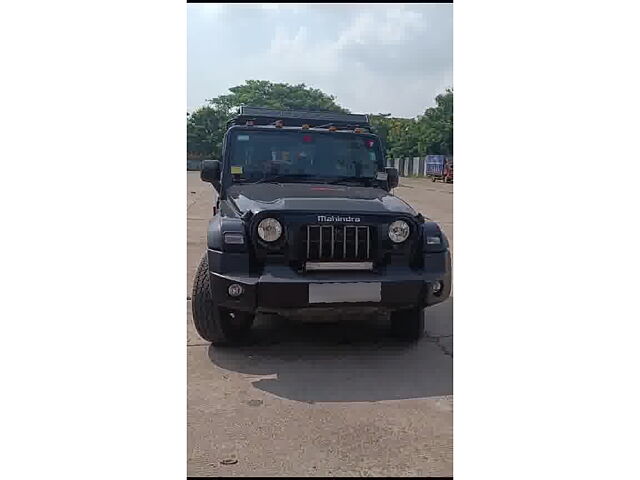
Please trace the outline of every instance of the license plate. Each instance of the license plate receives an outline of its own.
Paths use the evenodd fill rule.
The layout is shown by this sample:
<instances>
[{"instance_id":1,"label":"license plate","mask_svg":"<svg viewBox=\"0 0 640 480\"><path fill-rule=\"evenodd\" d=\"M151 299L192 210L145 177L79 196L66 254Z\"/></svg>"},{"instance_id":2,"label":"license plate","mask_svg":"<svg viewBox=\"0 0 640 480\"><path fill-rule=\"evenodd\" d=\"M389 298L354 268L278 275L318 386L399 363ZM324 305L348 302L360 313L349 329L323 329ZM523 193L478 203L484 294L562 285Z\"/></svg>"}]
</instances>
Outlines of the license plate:
<instances>
[{"instance_id":1,"label":"license plate","mask_svg":"<svg viewBox=\"0 0 640 480\"><path fill-rule=\"evenodd\" d=\"M359 282L357 283L309 283L309 303L340 303L363 302L381 302L381 282Z\"/></svg>"}]
</instances>

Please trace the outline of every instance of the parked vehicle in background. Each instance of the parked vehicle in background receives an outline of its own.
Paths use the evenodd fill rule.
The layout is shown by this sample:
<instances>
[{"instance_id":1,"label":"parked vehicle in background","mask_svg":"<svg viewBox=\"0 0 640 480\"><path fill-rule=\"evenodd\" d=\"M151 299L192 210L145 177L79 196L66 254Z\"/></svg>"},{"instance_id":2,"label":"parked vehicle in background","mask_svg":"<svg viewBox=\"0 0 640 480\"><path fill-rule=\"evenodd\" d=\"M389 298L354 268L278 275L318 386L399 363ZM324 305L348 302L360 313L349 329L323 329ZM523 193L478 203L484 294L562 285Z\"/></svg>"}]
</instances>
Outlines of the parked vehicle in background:
<instances>
[{"instance_id":1,"label":"parked vehicle in background","mask_svg":"<svg viewBox=\"0 0 640 480\"><path fill-rule=\"evenodd\" d=\"M453 183L453 162L451 161L447 161L445 165L445 166L442 178L444 183Z\"/></svg>"},{"instance_id":2,"label":"parked vehicle in background","mask_svg":"<svg viewBox=\"0 0 640 480\"><path fill-rule=\"evenodd\" d=\"M426 172L427 176L431 177L433 182L440 180L446 183L453 183L453 160L448 158L444 155L428 155L426 161Z\"/></svg>"}]
</instances>

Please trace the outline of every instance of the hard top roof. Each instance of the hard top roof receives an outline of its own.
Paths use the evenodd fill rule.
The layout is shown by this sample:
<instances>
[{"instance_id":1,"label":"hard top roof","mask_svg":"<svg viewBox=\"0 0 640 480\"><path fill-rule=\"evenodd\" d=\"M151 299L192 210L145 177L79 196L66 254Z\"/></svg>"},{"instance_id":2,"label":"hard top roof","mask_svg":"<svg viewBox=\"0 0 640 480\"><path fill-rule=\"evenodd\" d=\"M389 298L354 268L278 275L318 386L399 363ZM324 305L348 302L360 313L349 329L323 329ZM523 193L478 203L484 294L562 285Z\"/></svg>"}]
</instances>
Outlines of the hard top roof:
<instances>
[{"instance_id":1,"label":"hard top roof","mask_svg":"<svg viewBox=\"0 0 640 480\"><path fill-rule=\"evenodd\" d=\"M276 121L280 120L283 126L296 127L301 127L304 125L314 128L323 128L336 127L336 129L353 129L358 128L371 130L368 116L363 114L355 114L327 111L313 111L281 110L259 107L241 106L238 115L227 123L227 127L234 125L245 125L249 122L254 125L274 125Z\"/></svg>"}]
</instances>

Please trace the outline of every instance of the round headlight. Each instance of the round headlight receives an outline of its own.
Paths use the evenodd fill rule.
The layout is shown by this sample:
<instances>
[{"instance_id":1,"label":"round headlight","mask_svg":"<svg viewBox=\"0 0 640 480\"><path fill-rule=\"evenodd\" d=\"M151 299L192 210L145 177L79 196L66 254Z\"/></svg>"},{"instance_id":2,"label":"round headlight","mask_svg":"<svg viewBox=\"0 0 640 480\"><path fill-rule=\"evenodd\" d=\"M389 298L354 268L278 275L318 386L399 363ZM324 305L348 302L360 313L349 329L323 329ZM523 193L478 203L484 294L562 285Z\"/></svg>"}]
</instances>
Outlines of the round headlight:
<instances>
[{"instance_id":1,"label":"round headlight","mask_svg":"<svg viewBox=\"0 0 640 480\"><path fill-rule=\"evenodd\" d=\"M388 235L391 240L396 243L400 243L404 241L409 237L410 231L410 227L404 220L397 220L390 224Z\"/></svg>"},{"instance_id":2,"label":"round headlight","mask_svg":"<svg viewBox=\"0 0 640 480\"><path fill-rule=\"evenodd\" d=\"M259 237L266 242L273 242L279 239L282 233L282 227L279 221L273 218L265 218L259 222L257 229Z\"/></svg>"}]
</instances>

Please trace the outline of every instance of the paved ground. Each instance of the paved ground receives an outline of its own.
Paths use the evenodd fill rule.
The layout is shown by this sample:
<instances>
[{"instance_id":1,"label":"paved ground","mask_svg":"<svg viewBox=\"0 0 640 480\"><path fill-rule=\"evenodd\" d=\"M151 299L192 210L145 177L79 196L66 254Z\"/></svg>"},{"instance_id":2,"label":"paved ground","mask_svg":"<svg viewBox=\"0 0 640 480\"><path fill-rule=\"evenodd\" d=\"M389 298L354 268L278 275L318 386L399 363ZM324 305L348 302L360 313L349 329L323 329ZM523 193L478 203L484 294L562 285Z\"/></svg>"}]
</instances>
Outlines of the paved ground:
<instances>
[{"instance_id":1,"label":"paved ground","mask_svg":"<svg viewBox=\"0 0 640 480\"><path fill-rule=\"evenodd\" d=\"M348 325L288 325L273 317L261 317L256 323L258 345L236 349L215 349L198 337L192 325L190 300L187 300L188 386L188 474L218 476L406 476L411 475L452 476L453 414L452 377L453 334L452 327L452 299L427 311L428 337L413 347L389 339L383 322L356 323ZM188 249L187 296L199 261L206 247L206 231L214 196L213 188L199 181L198 172L188 172ZM440 223L453 245L452 216L453 186L420 179L401 179L401 186L394 192L427 216Z\"/></svg>"}]
</instances>

